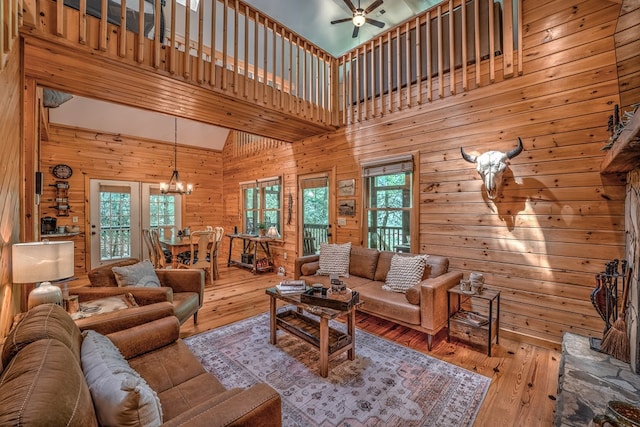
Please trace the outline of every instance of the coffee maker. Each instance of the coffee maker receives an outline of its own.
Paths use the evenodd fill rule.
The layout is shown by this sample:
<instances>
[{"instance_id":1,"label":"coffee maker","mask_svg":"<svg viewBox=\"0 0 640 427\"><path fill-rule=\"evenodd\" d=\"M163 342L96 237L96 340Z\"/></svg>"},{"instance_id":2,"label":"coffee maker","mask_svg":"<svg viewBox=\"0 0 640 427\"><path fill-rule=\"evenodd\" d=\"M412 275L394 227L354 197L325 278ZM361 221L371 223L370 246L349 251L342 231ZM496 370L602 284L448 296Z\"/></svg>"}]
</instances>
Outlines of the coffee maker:
<instances>
[{"instance_id":1,"label":"coffee maker","mask_svg":"<svg viewBox=\"0 0 640 427\"><path fill-rule=\"evenodd\" d=\"M41 235L54 234L57 232L57 219L53 217L46 216L46 217L41 218Z\"/></svg>"}]
</instances>

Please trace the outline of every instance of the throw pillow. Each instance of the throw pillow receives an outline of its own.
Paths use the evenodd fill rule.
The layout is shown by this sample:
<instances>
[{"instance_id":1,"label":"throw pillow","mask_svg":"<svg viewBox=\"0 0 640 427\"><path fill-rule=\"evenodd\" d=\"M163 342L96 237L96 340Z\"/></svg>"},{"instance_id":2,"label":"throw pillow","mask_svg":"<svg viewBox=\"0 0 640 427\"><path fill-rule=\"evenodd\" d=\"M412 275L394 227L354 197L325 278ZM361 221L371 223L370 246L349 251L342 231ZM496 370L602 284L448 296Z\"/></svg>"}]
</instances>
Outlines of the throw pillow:
<instances>
[{"instance_id":1,"label":"throw pillow","mask_svg":"<svg viewBox=\"0 0 640 427\"><path fill-rule=\"evenodd\" d=\"M97 417L100 425L157 426L162 425L162 413L160 401L156 393L136 371L131 368L118 349L108 338L92 330L84 331L81 357L82 367L96 411Z\"/></svg>"},{"instance_id":2,"label":"throw pillow","mask_svg":"<svg viewBox=\"0 0 640 427\"><path fill-rule=\"evenodd\" d=\"M385 290L404 293L410 288L417 284L422 278L427 258L423 255L417 256L408 256L394 255L391 261L391 265L385 283L382 287Z\"/></svg>"},{"instance_id":3,"label":"throw pillow","mask_svg":"<svg viewBox=\"0 0 640 427\"><path fill-rule=\"evenodd\" d=\"M149 260L144 260L144 261L131 265L119 267L114 267L112 269L119 287L127 286L148 287L160 287L161 285L153 266Z\"/></svg>"},{"instance_id":4,"label":"throw pillow","mask_svg":"<svg viewBox=\"0 0 640 427\"><path fill-rule=\"evenodd\" d=\"M349 266L350 262L351 242L344 244L334 244L320 243L319 268L316 274L319 275L327 275L336 274L340 276L349 277Z\"/></svg>"}]
</instances>

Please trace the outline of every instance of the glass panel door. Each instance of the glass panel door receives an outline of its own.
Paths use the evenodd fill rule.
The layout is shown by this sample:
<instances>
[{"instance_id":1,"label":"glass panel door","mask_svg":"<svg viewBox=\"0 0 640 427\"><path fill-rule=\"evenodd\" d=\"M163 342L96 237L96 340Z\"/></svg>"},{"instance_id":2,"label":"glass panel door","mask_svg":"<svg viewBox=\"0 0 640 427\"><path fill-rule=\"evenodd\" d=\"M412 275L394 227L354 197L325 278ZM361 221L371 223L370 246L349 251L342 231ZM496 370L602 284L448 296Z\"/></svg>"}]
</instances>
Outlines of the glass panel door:
<instances>
[{"instance_id":1,"label":"glass panel door","mask_svg":"<svg viewBox=\"0 0 640 427\"><path fill-rule=\"evenodd\" d=\"M300 188L301 200L300 202L302 213L301 217L302 221L301 227L302 249L302 255L310 255L319 253L321 243L326 242L332 242L330 200L329 179L328 174L300 177Z\"/></svg>"},{"instance_id":2,"label":"glass panel door","mask_svg":"<svg viewBox=\"0 0 640 427\"><path fill-rule=\"evenodd\" d=\"M100 180L90 180L91 205L90 214L91 225L91 269L106 264L131 257L142 259L141 245L140 208L140 183L131 182Z\"/></svg>"}]
</instances>

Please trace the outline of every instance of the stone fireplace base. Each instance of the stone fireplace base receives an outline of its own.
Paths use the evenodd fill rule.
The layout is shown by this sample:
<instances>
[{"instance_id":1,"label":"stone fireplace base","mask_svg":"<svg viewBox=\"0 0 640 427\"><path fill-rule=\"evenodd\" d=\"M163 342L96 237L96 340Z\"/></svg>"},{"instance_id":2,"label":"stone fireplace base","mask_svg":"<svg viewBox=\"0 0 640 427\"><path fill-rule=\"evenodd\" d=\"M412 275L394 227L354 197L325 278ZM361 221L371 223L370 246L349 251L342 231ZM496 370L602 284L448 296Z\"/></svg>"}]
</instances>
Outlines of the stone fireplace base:
<instances>
[{"instance_id":1,"label":"stone fireplace base","mask_svg":"<svg viewBox=\"0 0 640 427\"><path fill-rule=\"evenodd\" d=\"M640 406L640 376L634 373L628 364L616 359L611 356L590 349L589 338L566 332L563 336L562 349L562 359L560 365L556 411L554 423L556 427L581 427L593 425L591 422L594 416L605 413L609 400L619 400Z\"/></svg>"}]
</instances>

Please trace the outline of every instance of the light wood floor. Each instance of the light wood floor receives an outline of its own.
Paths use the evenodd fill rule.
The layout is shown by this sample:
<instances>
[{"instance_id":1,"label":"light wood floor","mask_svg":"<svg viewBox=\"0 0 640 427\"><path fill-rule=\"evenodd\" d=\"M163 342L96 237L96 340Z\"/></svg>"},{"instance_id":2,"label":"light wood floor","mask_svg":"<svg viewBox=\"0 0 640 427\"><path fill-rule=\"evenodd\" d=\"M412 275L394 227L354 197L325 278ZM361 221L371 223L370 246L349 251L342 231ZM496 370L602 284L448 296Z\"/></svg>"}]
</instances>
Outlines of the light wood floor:
<instances>
[{"instance_id":1,"label":"light wood floor","mask_svg":"<svg viewBox=\"0 0 640 427\"><path fill-rule=\"evenodd\" d=\"M427 335L363 313L358 313L356 319L358 328L394 341L434 357L487 376L493 380L476 420L475 426L553 426L557 380L560 357L558 352L504 339L493 348L492 357L487 357L485 348L472 347L453 339L451 343L446 343L446 330L437 336L431 352L427 351ZM190 319L181 327L181 335L185 337L268 311L269 299L263 290L278 283L279 279L275 274L253 275L249 272L235 267L221 267L221 278L212 285L207 281L204 305L199 313L198 325L194 326Z\"/></svg>"}]
</instances>

